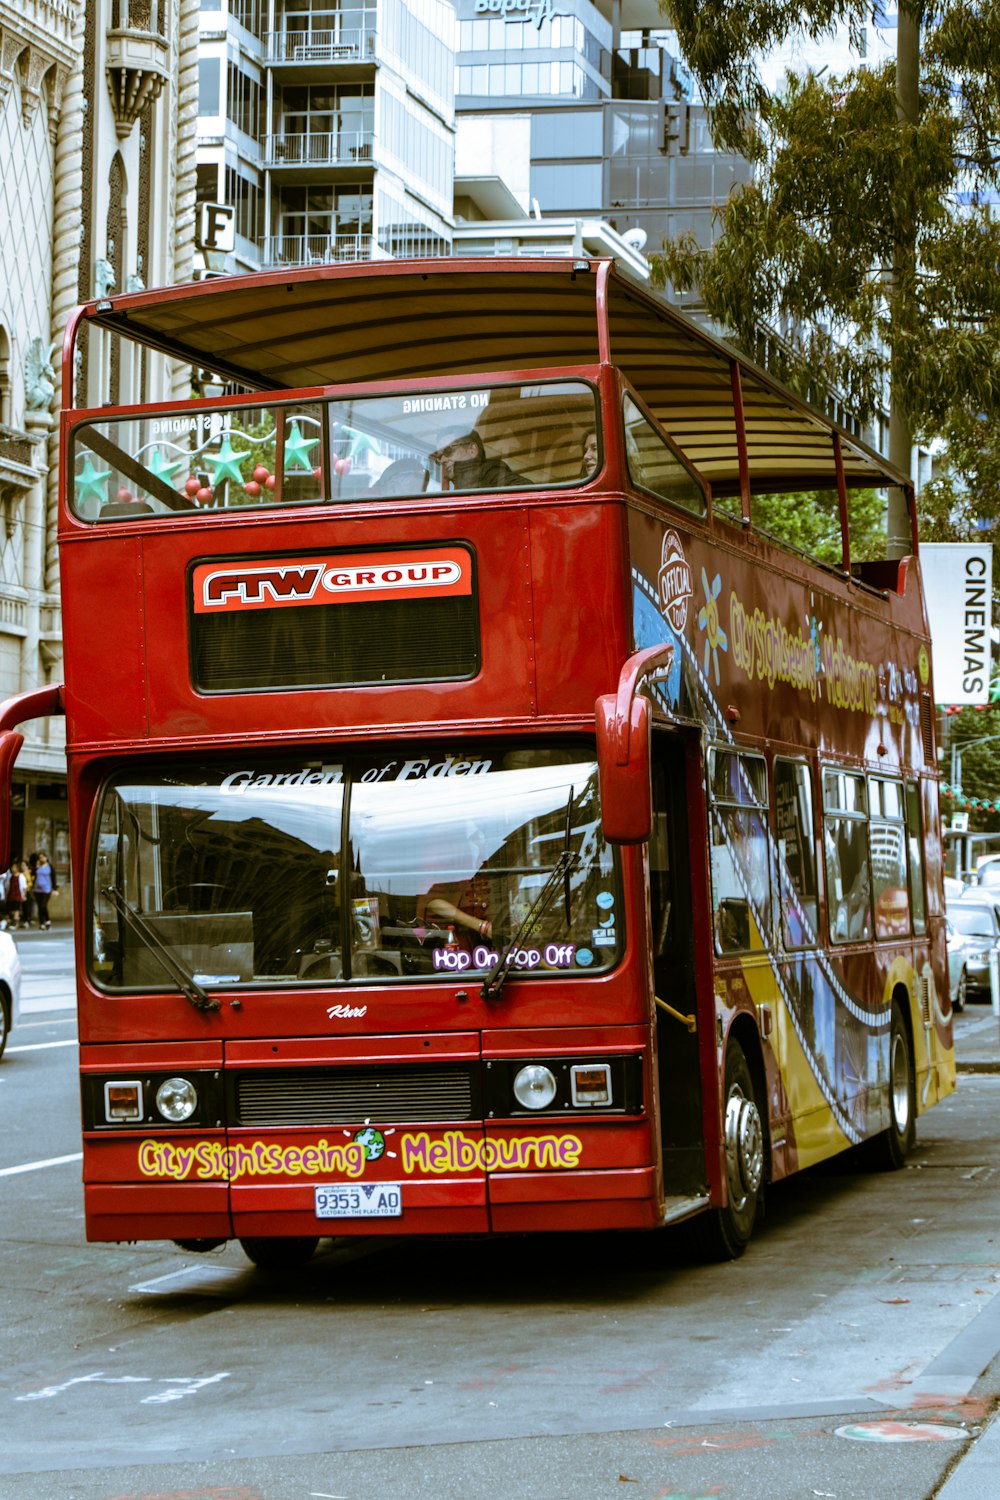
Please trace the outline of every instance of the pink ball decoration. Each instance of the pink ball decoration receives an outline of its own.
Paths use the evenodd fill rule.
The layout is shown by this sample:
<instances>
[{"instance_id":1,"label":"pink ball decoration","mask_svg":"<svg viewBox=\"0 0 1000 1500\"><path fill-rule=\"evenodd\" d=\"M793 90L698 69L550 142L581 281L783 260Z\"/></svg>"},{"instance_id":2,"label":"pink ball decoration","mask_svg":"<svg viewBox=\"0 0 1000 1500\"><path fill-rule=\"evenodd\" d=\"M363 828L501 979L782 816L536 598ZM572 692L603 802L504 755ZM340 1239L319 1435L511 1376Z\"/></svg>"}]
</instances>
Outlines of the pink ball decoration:
<instances>
[{"instance_id":1,"label":"pink ball decoration","mask_svg":"<svg viewBox=\"0 0 1000 1500\"><path fill-rule=\"evenodd\" d=\"M275 487L276 480L274 475L268 474L264 482L266 488L273 491Z\"/></svg>"},{"instance_id":2,"label":"pink ball decoration","mask_svg":"<svg viewBox=\"0 0 1000 1500\"><path fill-rule=\"evenodd\" d=\"M259 484L264 484L268 478L269 472L266 466L258 464L254 469L252 478Z\"/></svg>"},{"instance_id":3,"label":"pink ball decoration","mask_svg":"<svg viewBox=\"0 0 1000 1500\"><path fill-rule=\"evenodd\" d=\"M192 475L185 481L184 489L189 496L195 496L201 487L201 482L197 477Z\"/></svg>"},{"instance_id":4,"label":"pink ball decoration","mask_svg":"<svg viewBox=\"0 0 1000 1500\"><path fill-rule=\"evenodd\" d=\"M252 498L258 498L261 493L261 484L253 480L251 480L244 484L245 493Z\"/></svg>"},{"instance_id":5,"label":"pink ball decoration","mask_svg":"<svg viewBox=\"0 0 1000 1500\"><path fill-rule=\"evenodd\" d=\"M214 489L209 486L204 486L197 489L196 497L201 504L208 504L214 497Z\"/></svg>"}]
</instances>

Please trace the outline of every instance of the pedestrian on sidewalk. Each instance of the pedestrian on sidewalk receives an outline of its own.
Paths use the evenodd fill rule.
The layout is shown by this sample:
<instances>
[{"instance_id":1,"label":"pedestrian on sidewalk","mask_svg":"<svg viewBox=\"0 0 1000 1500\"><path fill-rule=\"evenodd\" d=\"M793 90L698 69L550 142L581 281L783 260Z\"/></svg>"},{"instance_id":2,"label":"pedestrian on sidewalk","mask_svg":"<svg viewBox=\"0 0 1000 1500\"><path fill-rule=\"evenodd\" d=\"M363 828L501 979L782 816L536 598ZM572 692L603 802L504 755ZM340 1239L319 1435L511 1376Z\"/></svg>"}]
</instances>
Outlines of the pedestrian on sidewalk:
<instances>
[{"instance_id":1,"label":"pedestrian on sidewalk","mask_svg":"<svg viewBox=\"0 0 1000 1500\"><path fill-rule=\"evenodd\" d=\"M20 927L25 896L27 892L27 880L22 871L20 862L15 860L11 864L6 880L3 927Z\"/></svg>"},{"instance_id":2,"label":"pedestrian on sidewalk","mask_svg":"<svg viewBox=\"0 0 1000 1500\"><path fill-rule=\"evenodd\" d=\"M49 917L49 900L57 888L54 881L54 873L46 852L39 852L32 890L37 909L39 930L47 930L52 926Z\"/></svg>"}]
</instances>

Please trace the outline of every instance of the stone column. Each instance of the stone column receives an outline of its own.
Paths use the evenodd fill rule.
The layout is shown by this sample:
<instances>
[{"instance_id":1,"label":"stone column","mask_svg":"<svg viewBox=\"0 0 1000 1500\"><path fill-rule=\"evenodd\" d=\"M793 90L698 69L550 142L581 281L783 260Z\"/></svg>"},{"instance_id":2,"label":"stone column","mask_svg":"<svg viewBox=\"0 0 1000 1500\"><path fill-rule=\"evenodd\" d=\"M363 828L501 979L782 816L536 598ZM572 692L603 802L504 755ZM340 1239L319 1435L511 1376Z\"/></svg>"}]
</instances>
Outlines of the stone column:
<instances>
[{"instance_id":1,"label":"stone column","mask_svg":"<svg viewBox=\"0 0 1000 1500\"><path fill-rule=\"evenodd\" d=\"M77 6L72 34L75 63L64 85L55 148L52 294L52 340L58 340L54 358L57 380L56 405L61 407L61 357L62 341L68 320L77 303L83 203L83 163L81 147L84 131L85 103L83 85L82 56L85 26L85 10L82 3ZM60 441L57 428L49 442L48 455L47 501L45 509L45 589L50 592L58 591L57 517L60 458Z\"/></svg>"}]
</instances>

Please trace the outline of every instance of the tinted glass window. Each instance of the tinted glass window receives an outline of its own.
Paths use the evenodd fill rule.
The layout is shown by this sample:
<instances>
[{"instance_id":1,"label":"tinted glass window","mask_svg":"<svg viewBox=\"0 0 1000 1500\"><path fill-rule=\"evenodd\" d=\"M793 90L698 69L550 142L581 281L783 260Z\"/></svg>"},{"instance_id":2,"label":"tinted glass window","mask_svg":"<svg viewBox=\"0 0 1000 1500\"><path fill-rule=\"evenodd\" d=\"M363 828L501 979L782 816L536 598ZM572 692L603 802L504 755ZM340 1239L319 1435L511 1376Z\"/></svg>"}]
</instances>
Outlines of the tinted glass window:
<instances>
[{"instance_id":1,"label":"tinted glass window","mask_svg":"<svg viewBox=\"0 0 1000 1500\"><path fill-rule=\"evenodd\" d=\"M581 477L585 437L598 429L594 390L581 381L555 381L499 387L482 386L462 391L412 391L404 395L303 402L261 403L141 413L82 425L74 432L72 502L76 514L88 521L136 520L155 514L199 515L205 512L291 503L364 501L451 491L494 491L574 483ZM216 394L206 371L206 394Z\"/></svg>"},{"instance_id":2,"label":"tinted glass window","mask_svg":"<svg viewBox=\"0 0 1000 1500\"><path fill-rule=\"evenodd\" d=\"M792 949L813 946L817 940L818 908L818 874L816 864L815 830L812 781L808 765L779 759L774 768L774 792L782 930L785 946Z\"/></svg>"},{"instance_id":3,"label":"tinted glass window","mask_svg":"<svg viewBox=\"0 0 1000 1500\"><path fill-rule=\"evenodd\" d=\"M871 874L868 839L867 802L864 777L850 773L827 771L824 775L824 845L827 881L827 900L831 941L835 943L868 940L872 935L871 892Z\"/></svg>"},{"instance_id":4,"label":"tinted glass window","mask_svg":"<svg viewBox=\"0 0 1000 1500\"><path fill-rule=\"evenodd\" d=\"M675 452L627 394L624 401L626 452L630 476L636 485L697 514L704 514L706 507L705 496L700 484Z\"/></svg>"},{"instance_id":5,"label":"tinted glass window","mask_svg":"<svg viewBox=\"0 0 1000 1500\"><path fill-rule=\"evenodd\" d=\"M711 866L716 947L719 953L745 951L766 946L770 923L770 889L767 827L766 768L762 757L737 752L713 751L710 758L711 818Z\"/></svg>"},{"instance_id":6,"label":"tinted glass window","mask_svg":"<svg viewBox=\"0 0 1000 1500\"><path fill-rule=\"evenodd\" d=\"M134 770L112 780L103 796L95 848L92 889L93 973L108 987L134 990L178 988L177 966L202 986L293 985L486 975L516 935L514 972L584 976L604 970L617 961L624 939L616 858L601 835L597 767L588 748L500 747L475 745L412 746L367 756L257 760L251 753L236 763Z\"/></svg>"}]
</instances>

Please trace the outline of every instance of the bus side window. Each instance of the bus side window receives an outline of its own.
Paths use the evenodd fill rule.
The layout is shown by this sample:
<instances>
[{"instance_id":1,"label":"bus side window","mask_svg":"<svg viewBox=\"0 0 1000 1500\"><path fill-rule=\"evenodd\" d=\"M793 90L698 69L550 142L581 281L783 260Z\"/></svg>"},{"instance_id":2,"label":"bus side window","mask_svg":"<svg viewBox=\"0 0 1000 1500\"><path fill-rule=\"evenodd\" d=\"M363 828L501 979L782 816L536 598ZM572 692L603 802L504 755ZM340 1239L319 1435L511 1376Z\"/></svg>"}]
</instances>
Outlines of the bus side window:
<instances>
[{"instance_id":1,"label":"bus side window","mask_svg":"<svg viewBox=\"0 0 1000 1500\"><path fill-rule=\"evenodd\" d=\"M875 928L876 937L884 938L904 936L910 933L910 906L906 862L907 844L901 783L874 777L869 782L870 814L870 839Z\"/></svg>"},{"instance_id":2,"label":"bus side window","mask_svg":"<svg viewBox=\"0 0 1000 1500\"><path fill-rule=\"evenodd\" d=\"M913 931L917 935L926 933L926 908L925 895L924 846L919 785L914 782L907 782L905 792L910 897Z\"/></svg>"},{"instance_id":3,"label":"bus side window","mask_svg":"<svg viewBox=\"0 0 1000 1500\"><path fill-rule=\"evenodd\" d=\"M869 940L872 935L871 902L871 878L868 839L867 801L864 777L857 774L828 770L824 774L824 837L830 941L836 943Z\"/></svg>"},{"instance_id":4,"label":"bus side window","mask_svg":"<svg viewBox=\"0 0 1000 1500\"><path fill-rule=\"evenodd\" d=\"M710 753L711 831L711 864L714 926L718 953L746 951L767 945L770 924L770 883L766 817L767 799L766 768L762 757L714 748Z\"/></svg>"},{"instance_id":5,"label":"bus side window","mask_svg":"<svg viewBox=\"0 0 1000 1500\"><path fill-rule=\"evenodd\" d=\"M815 824L813 790L809 767L805 763L779 759L775 761L774 775L775 824L778 854L778 875L783 939L786 949L797 949L816 945L818 920L818 886L815 843Z\"/></svg>"}]
</instances>

